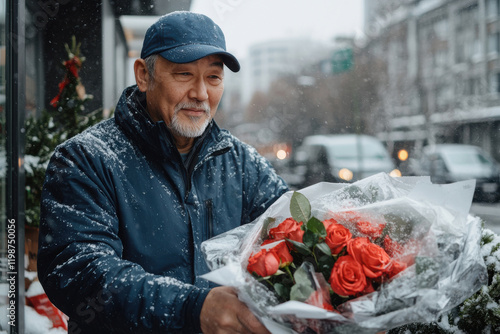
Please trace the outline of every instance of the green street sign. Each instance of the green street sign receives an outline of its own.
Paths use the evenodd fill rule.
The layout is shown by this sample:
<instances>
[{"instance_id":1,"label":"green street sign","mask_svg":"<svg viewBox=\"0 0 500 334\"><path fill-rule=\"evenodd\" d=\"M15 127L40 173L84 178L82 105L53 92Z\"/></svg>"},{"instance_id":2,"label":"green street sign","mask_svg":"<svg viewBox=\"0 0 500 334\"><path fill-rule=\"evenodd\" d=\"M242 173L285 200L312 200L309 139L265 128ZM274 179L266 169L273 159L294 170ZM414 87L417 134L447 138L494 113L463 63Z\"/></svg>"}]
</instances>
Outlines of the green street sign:
<instances>
[{"instance_id":1,"label":"green street sign","mask_svg":"<svg viewBox=\"0 0 500 334\"><path fill-rule=\"evenodd\" d=\"M344 49L341 49L334 52L332 56L332 73L335 73L333 74L344 72L350 70L352 67L354 62L353 57L353 53L352 49L348 48Z\"/></svg>"}]
</instances>

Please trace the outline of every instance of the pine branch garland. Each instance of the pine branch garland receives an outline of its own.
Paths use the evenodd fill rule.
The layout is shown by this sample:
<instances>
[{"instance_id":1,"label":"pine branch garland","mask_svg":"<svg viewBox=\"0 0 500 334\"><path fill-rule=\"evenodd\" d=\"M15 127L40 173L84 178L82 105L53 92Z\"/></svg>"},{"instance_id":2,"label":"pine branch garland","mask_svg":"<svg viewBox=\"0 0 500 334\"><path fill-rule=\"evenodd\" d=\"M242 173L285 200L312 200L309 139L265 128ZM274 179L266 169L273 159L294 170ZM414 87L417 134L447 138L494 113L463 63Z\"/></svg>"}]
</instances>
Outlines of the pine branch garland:
<instances>
[{"instance_id":1,"label":"pine branch garland","mask_svg":"<svg viewBox=\"0 0 500 334\"><path fill-rule=\"evenodd\" d=\"M75 36L72 36L71 45L65 44L65 49L67 53L67 59L61 65L65 72L64 78L59 84L59 92L50 103L51 108L42 110L40 117L29 116L25 122L26 138L25 157L26 183L25 187L26 193L26 207L25 212L27 225L38 226L40 217L40 202L45 173L49 160L57 145L81 132L88 127L97 123L103 119L101 108L91 112L86 109L85 104L94 97L87 95L78 73L82 66L85 59L80 52L81 43L77 43Z\"/></svg>"}]
</instances>

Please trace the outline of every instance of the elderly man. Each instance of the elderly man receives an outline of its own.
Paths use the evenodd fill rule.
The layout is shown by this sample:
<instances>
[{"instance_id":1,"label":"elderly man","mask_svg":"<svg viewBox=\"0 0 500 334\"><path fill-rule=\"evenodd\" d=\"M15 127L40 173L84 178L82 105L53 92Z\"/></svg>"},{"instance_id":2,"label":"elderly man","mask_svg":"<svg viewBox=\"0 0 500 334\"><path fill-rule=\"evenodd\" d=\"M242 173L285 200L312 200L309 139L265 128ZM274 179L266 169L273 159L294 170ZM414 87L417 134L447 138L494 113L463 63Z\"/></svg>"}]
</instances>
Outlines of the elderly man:
<instances>
[{"instance_id":1,"label":"elderly man","mask_svg":"<svg viewBox=\"0 0 500 334\"><path fill-rule=\"evenodd\" d=\"M69 333L268 333L230 287L214 287L198 276L208 271L199 245L206 239L254 220L288 189L268 163L253 149L217 126L213 119L224 90L224 65L236 73L240 67L236 58L226 51L224 35L219 27L206 16L188 12L174 12L159 19L146 33L141 58L136 61L134 68L137 84L126 89L117 105L114 118L105 121L60 145L54 154L48 167L43 193L38 262L39 279L52 302L70 317Z\"/></svg>"}]
</instances>

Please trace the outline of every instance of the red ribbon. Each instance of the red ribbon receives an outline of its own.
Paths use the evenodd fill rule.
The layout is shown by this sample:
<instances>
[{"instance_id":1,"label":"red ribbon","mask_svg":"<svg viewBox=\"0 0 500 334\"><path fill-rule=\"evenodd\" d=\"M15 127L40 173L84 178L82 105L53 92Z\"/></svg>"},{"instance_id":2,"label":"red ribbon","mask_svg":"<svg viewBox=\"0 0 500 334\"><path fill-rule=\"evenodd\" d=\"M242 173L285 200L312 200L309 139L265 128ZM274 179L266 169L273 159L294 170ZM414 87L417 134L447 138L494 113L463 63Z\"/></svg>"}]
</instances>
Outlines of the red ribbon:
<instances>
[{"instance_id":1,"label":"red ribbon","mask_svg":"<svg viewBox=\"0 0 500 334\"><path fill-rule=\"evenodd\" d=\"M57 105L60 99L62 93L65 88L70 82L70 80L67 73L71 73L77 80L78 78L78 71L82 64L80 59L76 56L74 56L74 57L69 60L68 60L63 63L67 71L64 80L59 83L59 92L57 96L52 99L50 103L53 107L57 107Z\"/></svg>"}]
</instances>

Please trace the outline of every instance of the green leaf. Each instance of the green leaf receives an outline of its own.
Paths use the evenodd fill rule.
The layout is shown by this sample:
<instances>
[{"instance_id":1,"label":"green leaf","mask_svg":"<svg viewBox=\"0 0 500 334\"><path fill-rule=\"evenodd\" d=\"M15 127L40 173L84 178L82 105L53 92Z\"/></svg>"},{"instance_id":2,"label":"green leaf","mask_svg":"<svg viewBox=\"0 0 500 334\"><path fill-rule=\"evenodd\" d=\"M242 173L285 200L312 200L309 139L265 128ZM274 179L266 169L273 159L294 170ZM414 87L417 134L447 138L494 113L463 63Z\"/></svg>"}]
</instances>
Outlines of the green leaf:
<instances>
[{"instance_id":1,"label":"green leaf","mask_svg":"<svg viewBox=\"0 0 500 334\"><path fill-rule=\"evenodd\" d=\"M325 238L327 235L326 230L324 225L321 221L314 217L310 218L306 225L307 225L307 229L322 238Z\"/></svg>"},{"instance_id":2,"label":"green leaf","mask_svg":"<svg viewBox=\"0 0 500 334\"><path fill-rule=\"evenodd\" d=\"M290 204L290 211L293 219L298 222L302 222L306 223L309 219L311 215L311 208L309 200L302 194L298 192L294 192L291 199Z\"/></svg>"},{"instance_id":3,"label":"green leaf","mask_svg":"<svg viewBox=\"0 0 500 334\"><path fill-rule=\"evenodd\" d=\"M361 203L367 204L372 203L372 199L367 196L361 189L361 188L356 185L349 185L343 189L349 198L354 198Z\"/></svg>"},{"instance_id":4,"label":"green leaf","mask_svg":"<svg viewBox=\"0 0 500 334\"><path fill-rule=\"evenodd\" d=\"M327 281L329 280L331 273L331 272L336 261L331 255L327 256L328 255L323 255L318 257L318 271L322 273Z\"/></svg>"},{"instance_id":5,"label":"green leaf","mask_svg":"<svg viewBox=\"0 0 500 334\"><path fill-rule=\"evenodd\" d=\"M306 230L303 236L303 243L312 250L314 247L318 242L318 235L309 230Z\"/></svg>"},{"instance_id":6,"label":"green leaf","mask_svg":"<svg viewBox=\"0 0 500 334\"><path fill-rule=\"evenodd\" d=\"M274 289L278 295L280 297L284 299L284 300L288 300L289 298L290 293L290 289L284 285L280 283L275 283L274 285Z\"/></svg>"},{"instance_id":7,"label":"green leaf","mask_svg":"<svg viewBox=\"0 0 500 334\"><path fill-rule=\"evenodd\" d=\"M276 219L271 217L269 217L264 220L264 221L261 232L261 238L262 240L266 240L268 238L269 226L276 221Z\"/></svg>"},{"instance_id":8,"label":"green leaf","mask_svg":"<svg viewBox=\"0 0 500 334\"><path fill-rule=\"evenodd\" d=\"M331 250L330 248L327 244L323 242L324 243L318 243L316 246L316 248L324 254L329 256L333 255L331 254Z\"/></svg>"},{"instance_id":9,"label":"green leaf","mask_svg":"<svg viewBox=\"0 0 500 334\"><path fill-rule=\"evenodd\" d=\"M313 283L307 270L307 266L302 265L302 266L298 268L294 274L295 283L292 287L290 293L290 300L306 301L309 297L315 290L313 286Z\"/></svg>"},{"instance_id":10,"label":"green leaf","mask_svg":"<svg viewBox=\"0 0 500 334\"><path fill-rule=\"evenodd\" d=\"M295 250L296 251L301 254L304 255L308 255L312 254L312 253L311 249L304 244L293 240L287 239L285 239L285 240L293 245Z\"/></svg>"}]
</instances>

